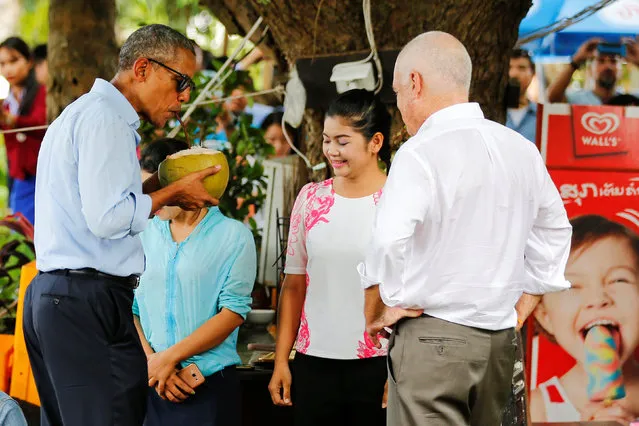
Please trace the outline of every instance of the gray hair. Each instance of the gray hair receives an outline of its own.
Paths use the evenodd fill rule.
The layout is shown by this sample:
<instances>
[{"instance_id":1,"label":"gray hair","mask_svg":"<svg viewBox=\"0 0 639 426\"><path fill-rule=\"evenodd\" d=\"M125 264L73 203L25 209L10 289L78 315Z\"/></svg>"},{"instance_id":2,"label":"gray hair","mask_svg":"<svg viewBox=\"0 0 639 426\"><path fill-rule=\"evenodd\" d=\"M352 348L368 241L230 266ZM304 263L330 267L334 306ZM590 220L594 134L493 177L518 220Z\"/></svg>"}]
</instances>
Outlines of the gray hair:
<instances>
[{"instance_id":1,"label":"gray hair","mask_svg":"<svg viewBox=\"0 0 639 426\"><path fill-rule=\"evenodd\" d=\"M432 31L421 34L409 42L400 53L397 63L401 61L400 72L406 79L411 69L417 70L424 78L436 83L432 85L430 89L446 91L460 89L468 92L470 87L472 70L472 61L467 51L461 42L448 33L437 31Z\"/></svg>"},{"instance_id":2,"label":"gray hair","mask_svg":"<svg viewBox=\"0 0 639 426\"><path fill-rule=\"evenodd\" d=\"M120 49L119 58L119 70L123 71L132 68L136 60L142 57L148 57L162 62L169 61L175 57L178 49L183 49L195 54L194 43L179 32L165 25L159 24L152 24L140 28L131 34Z\"/></svg>"}]
</instances>

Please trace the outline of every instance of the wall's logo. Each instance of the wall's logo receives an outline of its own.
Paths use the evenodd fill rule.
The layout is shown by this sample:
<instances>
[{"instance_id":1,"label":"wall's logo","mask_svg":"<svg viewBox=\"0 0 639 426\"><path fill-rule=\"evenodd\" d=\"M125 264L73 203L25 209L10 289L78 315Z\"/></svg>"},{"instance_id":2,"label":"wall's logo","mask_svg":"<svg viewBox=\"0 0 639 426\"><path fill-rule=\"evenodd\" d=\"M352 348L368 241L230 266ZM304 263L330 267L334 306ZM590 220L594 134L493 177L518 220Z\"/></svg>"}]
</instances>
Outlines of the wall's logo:
<instances>
[{"instance_id":1,"label":"wall's logo","mask_svg":"<svg viewBox=\"0 0 639 426\"><path fill-rule=\"evenodd\" d=\"M623 107L614 107L608 106L604 107L572 105L572 119L575 148L575 157L625 154L628 151L625 143L624 111Z\"/></svg>"},{"instance_id":2,"label":"wall's logo","mask_svg":"<svg viewBox=\"0 0 639 426\"><path fill-rule=\"evenodd\" d=\"M590 112L583 115L581 119L581 123L586 130L596 135L602 135L616 131L620 124L620 119L615 113L609 113L599 114L595 112Z\"/></svg>"}]
</instances>

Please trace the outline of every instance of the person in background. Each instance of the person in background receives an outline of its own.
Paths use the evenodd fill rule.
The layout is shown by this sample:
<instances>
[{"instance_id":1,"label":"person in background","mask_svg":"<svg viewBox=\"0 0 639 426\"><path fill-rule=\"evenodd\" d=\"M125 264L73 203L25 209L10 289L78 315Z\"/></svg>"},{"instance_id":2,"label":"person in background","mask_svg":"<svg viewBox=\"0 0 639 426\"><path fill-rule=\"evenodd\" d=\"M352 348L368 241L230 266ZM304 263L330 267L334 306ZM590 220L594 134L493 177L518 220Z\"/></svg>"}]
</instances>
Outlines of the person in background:
<instances>
[{"instance_id":1,"label":"person in background","mask_svg":"<svg viewBox=\"0 0 639 426\"><path fill-rule=\"evenodd\" d=\"M619 54L608 51L599 51L598 47L604 40L597 38L592 38L581 45L577 51L572 57L570 63L566 65L548 89L547 94L548 102L567 102L571 104L594 105L602 105L618 93L617 84L621 76L621 62L623 58ZM567 91L574 72L589 62L595 85L594 89L585 89L574 91ZM626 51L625 59L630 64L639 67L639 43L631 38L623 40Z\"/></svg>"},{"instance_id":2,"label":"person in background","mask_svg":"<svg viewBox=\"0 0 639 426\"><path fill-rule=\"evenodd\" d=\"M329 106L324 124L322 152L332 166L335 177L320 183L310 183L303 187L294 203L289 232L285 274L278 315L275 367L269 386L270 396L276 405L293 406L296 426L326 425L385 425L386 348L374 348L365 331L365 320L363 314L364 293L360 287L356 266L363 258L370 241L374 212L387 176L379 166L380 159L389 168L390 158L389 138L391 119L385 107L373 93L359 89L342 93ZM289 355L295 342L296 352L292 377L289 367Z\"/></svg>"},{"instance_id":3,"label":"person in background","mask_svg":"<svg viewBox=\"0 0 639 426\"><path fill-rule=\"evenodd\" d=\"M509 78L517 80L520 88L519 104L518 108L509 108L507 112L507 119L506 126L514 130L519 133L531 142L536 143L536 138L537 104L529 99L527 95L527 91L535 74L535 66L528 52L522 49L514 49L511 54L509 68Z\"/></svg>"},{"instance_id":4,"label":"person in background","mask_svg":"<svg viewBox=\"0 0 639 426\"><path fill-rule=\"evenodd\" d=\"M241 362L236 350L238 330L250 310L251 294L256 276L256 249L252 234L242 223L224 216L217 207L205 208L187 211L177 207L164 207L153 219L141 235L145 253L147 267L136 291L133 306L134 320L150 366L155 367L155 377L159 379L166 377L166 381L148 389L148 408L145 426L241 426L240 385L235 366ZM161 161L167 156L183 149L183 142L175 139L166 139L149 143L143 152L142 166L146 172L155 173ZM205 377L205 382L194 390L177 376L177 371L191 363L195 364Z\"/></svg>"},{"instance_id":5,"label":"person in background","mask_svg":"<svg viewBox=\"0 0 639 426\"><path fill-rule=\"evenodd\" d=\"M513 49L510 59L509 68L509 78L517 80L520 88L519 102L518 108L508 108L506 126L515 131L533 143L536 143L537 111L537 104L530 100L527 93L535 74L535 65L528 51L521 49ZM522 295L515 307L517 313L518 323L515 329L525 335L525 321L532 312L539 301L540 297L529 295ZM519 396L514 393L516 389L514 385L517 381L517 377L513 377L513 386L508 406L512 406L512 402ZM525 345L525 340L522 339L517 341Z\"/></svg>"},{"instance_id":6,"label":"person in background","mask_svg":"<svg viewBox=\"0 0 639 426\"><path fill-rule=\"evenodd\" d=\"M5 426L27 426L27 422L20 407L16 401L4 392L0 391L0 425Z\"/></svg>"},{"instance_id":7,"label":"person in background","mask_svg":"<svg viewBox=\"0 0 639 426\"><path fill-rule=\"evenodd\" d=\"M266 116L274 111L274 107L254 102L250 105L247 97L243 96L254 91L254 84L248 76L246 82L239 85L232 90L229 97L233 98L226 101L222 106L222 111L216 118L218 126L216 138L220 140L230 140L238 125L239 117L244 114L252 115L251 127L259 128Z\"/></svg>"},{"instance_id":8,"label":"person in background","mask_svg":"<svg viewBox=\"0 0 639 426\"><path fill-rule=\"evenodd\" d=\"M32 54L27 44L21 39L17 37L11 37L0 44L0 72L10 84L9 96L5 99L0 110L0 128L6 130L10 129L46 125L46 88L37 82L33 65ZM23 132L4 134L10 176L12 180L10 192L9 206L14 213L18 212L24 215L31 223L35 223L35 208L34 203L37 161L45 130L34 130Z\"/></svg>"},{"instance_id":9,"label":"person in background","mask_svg":"<svg viewBox=\"0 0 639 426\"><path fill-rule=\"evenodd\" d=\"M36 46L33 50L34 68L36 76L36 79L40 85L47 86L48 82L49 74L48 70L47 49L47 44L41 44Z\"/></svg>"},{"instance_id":10,"label":"person in background","mask_svg":"<svg viewBox=\"0 0 639 426\"><path fill-rule=\"evenodd\" d=\"M261 124L261 128L264 132L264 139L276 149L273 158L284 157L290 154L291 148L284 134L282 124L283 112L275 112L268 115ZM286 131L293 144L295 144L296 138L296 131L286 122Z\"/></svg>"}]
</instances>

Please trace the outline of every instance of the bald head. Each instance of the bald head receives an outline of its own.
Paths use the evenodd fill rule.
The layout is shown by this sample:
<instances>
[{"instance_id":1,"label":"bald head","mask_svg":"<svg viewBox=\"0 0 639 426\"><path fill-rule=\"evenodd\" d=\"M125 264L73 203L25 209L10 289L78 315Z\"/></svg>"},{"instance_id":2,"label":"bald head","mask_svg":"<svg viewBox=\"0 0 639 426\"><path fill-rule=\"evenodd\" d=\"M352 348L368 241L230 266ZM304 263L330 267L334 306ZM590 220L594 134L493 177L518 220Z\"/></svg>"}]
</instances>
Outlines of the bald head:
<instances>
[{"instance_id":1,"label":"bald head","mask_svg":"<svg viewBox=\"0 0 639 426\"><path fill-rule=\"evenodd\" d=\"M427 84L432 83L434 88L439 88L443 90L459 89L468 93L470 86L472 67L471 58L462 43L456 38L448 33L437 31L430 31L416 37L407 44L400 53L397 59L395 69L397 73L405 78L414 70L420 73Z\"/></svg>"},{"instance_id":2,"label":"bald head","mask_svg":"<svg viewBox=\"0 0 639 426\"><path fill-rule=\"evenodd\" d=\"M402 50L396 60L393 85L398 97L397 103L409 133L413 134L430 115L438 110L457 103L468 102L472 70L472 64L470 56L461 42L453 36L447 33L438 31L432 31L421 34L409 42Z\"/></svg>"}]
</instances>

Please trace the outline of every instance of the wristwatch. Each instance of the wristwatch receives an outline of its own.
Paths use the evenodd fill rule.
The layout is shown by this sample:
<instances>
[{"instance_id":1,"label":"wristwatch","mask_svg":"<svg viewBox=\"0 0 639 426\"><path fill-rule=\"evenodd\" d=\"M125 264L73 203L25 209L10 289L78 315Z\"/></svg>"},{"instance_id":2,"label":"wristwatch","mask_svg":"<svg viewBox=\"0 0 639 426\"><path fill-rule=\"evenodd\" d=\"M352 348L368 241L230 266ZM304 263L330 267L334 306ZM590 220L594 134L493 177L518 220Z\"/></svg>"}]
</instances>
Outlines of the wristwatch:
<instances>
[{"instance_id":1,"label":"wristwatch","mask_svg":"<svg viewBox=\"0 0 639 426\"><path fill-rule=\"evenodd\" d=\"M579 63L575 61L575 60L571 58L571 60L570 64L574 71L578 70L581 67L582 63Z\"/></svg>"}]
</instances>

